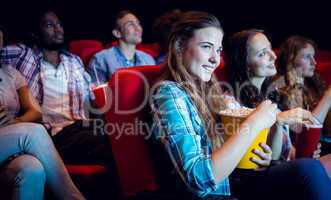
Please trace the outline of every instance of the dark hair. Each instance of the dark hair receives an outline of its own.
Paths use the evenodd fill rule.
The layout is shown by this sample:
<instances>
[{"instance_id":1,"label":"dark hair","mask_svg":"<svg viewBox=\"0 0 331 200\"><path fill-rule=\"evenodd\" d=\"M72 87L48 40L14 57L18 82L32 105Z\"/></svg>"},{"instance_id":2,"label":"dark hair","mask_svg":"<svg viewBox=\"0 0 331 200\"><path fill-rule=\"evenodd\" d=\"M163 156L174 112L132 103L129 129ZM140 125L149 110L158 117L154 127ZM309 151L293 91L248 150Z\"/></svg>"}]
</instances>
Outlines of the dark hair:
<instances>
[{"instance_id":1,"label":"dark hair","mask_svg":"<svg viewBox=\"0 0 331 200\"><path fill-rule=\"evenodd\" d=\"M119 20L125 16L129 14L135 15L134 14L132 11L128 10L121 10L117 12L114 16L112 22L112 29L118 29L120 28L118 24L118 20Z\"/></svg>"},{"instance_id":2,"label":"dark hair","mask_svg":"<svg viewBox=\"0 0 331 200\"><path fill-rule=\"evenodd\" d=\"M230 82L236 94L240 92L236 98L244 105L251 108L254 108L266 98L270 91L268 89L272 82L272 78L268 77L263 83L261 88L261 92L258 91L260 90L256 87L249 81L254 75L250 68L248 66L248 42L256 35L260 33L264 34L264 30L252 29L248 29L236 33L231 36L226 42L224 46L225 54L226 54L225 59L226 66L228 69ZM274 93L270 94L276 102L279 96Z\"/></svg>"},{"instance_id":3,"label":"dark hair","mask_svg":"<svg viewBox=\"0 0 331 200\"><path fill-rule=\"evenodd\" d=\"M194 11L190 11L184 13L179 21L174 24L169 37L169 46L168 61L162 66L165 72L164 73L163 79L168 79L173 80L182 85L182 87L192 99L197 108L200 117L205 123L206 133L213 143L213 147L217 148L221 143L220 139L212 129L216 127L216 122L218 119L215 113L220 111L223 105L223 101L220 99L222 92L213 74L209 82L204 82L192 75L183 64L182 53L188 40L193 37L195 31L203 28L214 27L223 32L219 21L215 16L205 12ZM212 95L203 95L203 92Z\"/></svg>"},{"instance_id":4,"label":"dark hair","mask_svg":"<svg viewBox=\"0 0 331 200\"><path fill-rule=\"evenodd\" d=\"M317 46L315 42L308 38L301 36L297 36L292 36L286 39L285 42L281 44L279 51L279 55L277 61L278 66L279 70L279 74L284 76L288 91L292 91L294 93L299 92L296 90L301 88L308 92L304 93L303 107L307 109L310 107L314 107L318 100L322 97L325 90L325 84L322 80L318 73L315 72L312 77L308 77L304 79L304 85L298 86L295 80L298 78L296 73L290 73L294 70L294 61L297 55L301 49L306 48L309 43L313 47L316 52ZM312 88L315 92L315 96L308 90Z\"/></svg>"},{"instance_id":5,"label":"dark hair","mask_svg":"<svg viewBox=\"0 0 331 200\"><path fill-rule=\"evenodd\" d=\"M312 40L308 38L295 35L297 36L292 36L286 39L285 42L280 45L279 51L279 55L277 60L277 64L279 69L279 74L281 75L285 75L287 71L291 71L293 67L293 63L299 51L304 48L309 44L313 47L315 51L317 50L317 46L315 42Z\"/></svg>"},{"instance_id":6,"label":"dark hair","mask_svg":"<svg viewBox=\"0 0 331 200\"><path fill-rule=\"evenodd\" d=\"M58 18L57 12L53 11L52 9L46 8L45 8L36 13L34 13L33 20L34 22L30 31L29 29L28 31L22 40L24 44L30 47L38 46L38 47L42 46L42 35L41 26L42 21L47 14L52 13L56 15Z\"/></svg>"},{"instance_id":7,"label":"dark hair","mask_svg":"<svg viewBox=\"0 0 331 200\"><path fill-rule=\"evenodd\" d=\"M153 27L153 32L157 41L159 42L161 49L162 52L167 52L168 48L168 45L169 37L172 27L176 22L180 20L181 16L183 13L179 9L175 9L165 13L157 18L156 19L154 22Z\"/></svg>"}]
</instances>

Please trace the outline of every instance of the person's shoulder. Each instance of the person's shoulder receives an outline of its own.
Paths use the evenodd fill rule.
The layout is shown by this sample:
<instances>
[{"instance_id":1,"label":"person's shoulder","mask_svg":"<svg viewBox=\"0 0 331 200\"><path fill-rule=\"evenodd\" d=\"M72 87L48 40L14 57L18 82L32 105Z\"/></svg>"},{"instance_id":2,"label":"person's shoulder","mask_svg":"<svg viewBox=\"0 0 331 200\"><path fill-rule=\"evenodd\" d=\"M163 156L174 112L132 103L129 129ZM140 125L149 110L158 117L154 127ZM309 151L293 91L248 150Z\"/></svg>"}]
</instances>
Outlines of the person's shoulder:
<instances>
[{"instance_id":1,"label":"person's shoulder","mask_svg":"<svg viewBox=\"0 0 331 200\"><path fill-rule=\"evenodd\" d=\"M93 56L96 58L101 58L111 56L115 55L114 54L114 48L112 47L110 48L104 49L98 52Z\"/></svg>"},{"instance_id":2,"label":"person's shoulder","mask_svg":"<svg viewBox=\"0 0 331 200\"><path fill-rule=\"evenodd\" d=\"M1 69L6 72L10 75L15 76L17 72L18 73L21 73L15 69L12 65L8 64L5 64L1 66Z\"/></svg>"},{"instance_id":3,"label":"person's shoulder","mask_svg":"<svg viewBox=\"0 0 331 200\"><path fill-rule=\"evenodd\" d=\"M171 95L177 97L181 96L186 95L186 93L184 89L176 82L172 81L163 81L159 83L158 84L156 88L158 88L158 93L163 94Z\"/></svg>"},{"instance_id":4,"label":"person's shoulder","mask_svg":"<svg viewBox=\"0 0 331 200\"><path fill-rule=\"evenodd\" d=\"M23 75L13 66L9 64L6 64L2 66L2 70L7 73L8 76L14 79L16 79L17 77L17 79L22 77Z\"/></svg>"},{"instance_id":5,"label":"person's shoulder","mask_svg":"<svg viewBox=\"0 0 331 200\"><path fill-rule=\"evenodd\" d=\"M81 58L77 55L70 52L66 50L61 50L60 52L64 59L66 59L72 62L77 62L82 63Z\"/></svg>"},{"instance_id":6,"label":"person's shoulder","mask_svg":"<svg viewBox=\"0 0 331 200\"><path fill-rule=\"evenodd\" d=\"M148 58L146 59L153 60L154 62L154 58L149 54L140 50L136 50L136 54L141 57Z\"/></svg>"},{"instance_id":7,"label":"person's shoulder","mask_svg":"<svg viewBox=\"0 0 331 200\"><path fill-rule=\"evenodd\" d=\"M22 43L14 43L16 44L11 44L3 47L1 50L2 54L4 52L14 52L18 51L20 52L25 51L29 51L34 53L33 49L30 47Z\"/></svg>"}]
</instances>

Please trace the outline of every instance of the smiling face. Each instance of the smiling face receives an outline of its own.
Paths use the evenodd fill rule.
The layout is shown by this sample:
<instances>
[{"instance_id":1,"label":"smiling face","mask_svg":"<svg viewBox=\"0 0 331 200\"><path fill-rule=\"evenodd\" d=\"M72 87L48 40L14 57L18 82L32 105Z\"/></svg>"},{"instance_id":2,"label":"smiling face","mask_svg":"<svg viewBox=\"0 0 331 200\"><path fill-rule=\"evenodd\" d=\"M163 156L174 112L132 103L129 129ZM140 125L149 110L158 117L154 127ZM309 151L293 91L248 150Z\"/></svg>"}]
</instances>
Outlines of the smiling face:
<instances>
[{"instance_id":1,"label":"smiling face","mask_svg":"<svg viewBox=\"0 0 331 200\"><path fill-rule=\"evenodd\" d=\"M129 44L133 44L135 45L141 43L142 39L142 34L143 30L139 20L138 20L136 16L131 13L129 13L117 20L117 24L118 28L117 33L115 33L115 37L116 37L120 40Z\"/></svg>"},{"instance_id":2,"label":"smiling face","mask_svg":"<svg viewBox=\"0 0 331 200\"><path fill-rule=\"evenodd\" d=\"M248 66L253 73L253 76L258 77L268 77L273 76L277 73L275 65L275 61L277 57L271 48L271 45L269 41L265 35L261 33L258 33L255 35L248 41L247 46L247 62Z\"/></svg>"},{"instance_id":3,"label":"smiling face","mask_svg":"<svg viewBox=\"0 0 331 200\"><path fill-rule=\"evenodd\" d=\"M295 69L298 73L300 75L303 77L312 77L314 74L315 69L316 65L316 61L314 57L315 55L315 51L314 47L310 44L307 44L305 47L298 51L298 52L294 60L294 64L293 65Z\"/></svg>"},{"instance_id":4,"label":"smiling face","mask_svg":"<svg viewBox=\"0 0 331 200\"><path fill-rule=\"evenodd\" d=\"M213 72L220 63L221 58L220 54L222 50L223 33L220 29L213 27L207 27L209 28L204 28L196 30L193 35L186 43L182 51L183 64L191 74L197 77L202 81L206 82L210 80Z\"/></svg>"}]
</instances>

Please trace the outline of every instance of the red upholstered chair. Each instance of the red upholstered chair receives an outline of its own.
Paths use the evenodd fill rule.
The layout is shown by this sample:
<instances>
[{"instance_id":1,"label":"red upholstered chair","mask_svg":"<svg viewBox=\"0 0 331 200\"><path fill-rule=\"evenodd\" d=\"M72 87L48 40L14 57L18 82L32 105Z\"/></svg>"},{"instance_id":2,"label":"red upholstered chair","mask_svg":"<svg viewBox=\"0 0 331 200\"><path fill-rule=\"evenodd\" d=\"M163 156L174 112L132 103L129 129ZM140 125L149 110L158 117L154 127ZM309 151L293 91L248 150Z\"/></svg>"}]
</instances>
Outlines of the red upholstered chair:
<instances>
[{"instance_id":1,"label":"red upholstered chair","mask_svg":"<svg viewBox=\"0 0 331 200\"><path fill-rule=\"evenodd\" d=\"M83 49L90 48L103 48L103 44L99 41L95 40L74 40L69 43L69 51L72 53L80 56L81 53Z\"/></svg>"},{"instance_id":2,"label":"red upholstered chair","mask_svg":"<svg viewBox=\"0 0 331 200\"><path fill-rule=\"evenodd\" d=\"M220 65L215 69L214 74L218 80L219 81L228 81L228 74L227 70L229 69L226 68L224 60L222 58Z\"/></svg>"},{"instance_id":3,"label":"red upholstered chair","mask_svg":"<svg viewBox=\"0 0 331 200\"><path fill-rule=\"evenodd\" d=\"M315 58L317 62L331 62L331 51L321 50L317 50L315 54Z\"/></svg>"},{"instance_id":4,"label":"red upholstered chair","mask_svg":"<svg viewBox=\"0 0 331 200\"><path fill-rule=\"evenodd\" d=\"M81 58L83 63L85 67L87 67L90 61L90 60L95 54L103 49L102 47L92 47L90 48L91 47L83 49L82 50L80 54L80 58Z\"/></svg>"},{"instance_id":5,"label":"red upholstered chair","mask_svg":"<svg viewBox=\"0 0 331 200\"><path fill-rule=\"evenodd\" d=\"M114 184L111 179L112 177L108 174L107 169L104 165L87 165L65 165L70 175L74 182L87 199L109 199L113 196L116 196L117 194L113 185ZM109 187L113 187L113 190L109 191Z\"/></svg>"},{"instance_id":6,"label":"red upholstered chair","mask_svg":"<svg viewBox=\"0 0 331 200\"><path fill-rule=\"evenodd\" d=\"M105 50L106 48L110 48L114 46L118 45L118 41L113 41L109 43L104 45Z\"/></svg>"},{"instance_id":7,"label":"red upholstered chair","mask_svg":"<svg viewBox=\"0 0 331 200\"><path fill-rule=\"evenodd\" d=\"M137 45L137 49L149 54L154 58L157 58L159 56L160 52L160 45L157 43L146 44L142 43Z\"/></svg>"},{"instance_id":8,"label":"red upholstered chair","mask_svg":"<svg viewBox=\"0 0 331 200\"><path fill-rule=\"evenodd\" d=\"M145 136L147 136L147 132L143 127L149 114L148 109L148 98L151 85L158 77L160 73L160 66L140 66L126 69L121 69L115 72L109 82L109 86L110 90L107 92L107 86L101 86L96 88L94 92L98 106L107 106L106 101L111 108L105 114L106 128L112 147L112 151L117 168L120 181L120 185L124 199L143 191L156 191L159 187L156 180L154 167ZM107 96L112 98L105 99L105 92Z\"/></svg>"},{"instance_id":9,"label":"red upholstered chair","mask_svg":"<svg viewBox=\"0 0 331 200\"><path fill-rule=\"evenodd\" d=\"M328 62L318 62L317 67L316 65L316 70L321 76L328 86L329 85L331 84L331 60Z\"/></svg>"}]
</instances>

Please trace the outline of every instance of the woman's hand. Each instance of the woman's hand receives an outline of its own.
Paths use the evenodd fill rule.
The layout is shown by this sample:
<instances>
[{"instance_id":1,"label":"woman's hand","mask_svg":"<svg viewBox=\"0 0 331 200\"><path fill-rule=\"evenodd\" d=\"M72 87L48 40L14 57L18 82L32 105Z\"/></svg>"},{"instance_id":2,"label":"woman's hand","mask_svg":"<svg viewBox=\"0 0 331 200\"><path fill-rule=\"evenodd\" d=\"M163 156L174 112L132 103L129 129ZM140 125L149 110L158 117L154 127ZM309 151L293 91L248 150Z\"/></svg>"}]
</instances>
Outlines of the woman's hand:
<instances>
[{"instance_id":1,"label":"woman's hand","mask_svg":"<svg viewBox=\"0 0 331 200\"><path fill-rule=\"evenodd\" d=\"M321 148L321 143L318 143L317 146L316 150L313 152L313 154L312 158L316 159L320 158Z\"/></svg>"},{"instance_id":2,"label":"woman's hand","mask_svg":"<svg viewBox=\"0 0 331 200\"><path fill-rule=\"evenodd\" d=\"M251 160L253 162L263 168L263 167L267 167L269 166L272 159L272 151L270 147L265 143L260 143L259 145L262 149L264 151L262 151L255 149L254 148L253 153L257 155L260 159L252 157Z\"/></svg>"},{"instance_id":3,"label":"woman's hand","mask_svg":"<svg viewBox=\"0 0 331 200\"><path fill-rule=\"evenodd\" d=\"M285 123L291 125L297 124L301 124L306 120L310 120L308 121L315 122L314 117L310 111L303 109L298 107L298 108L293 109L285 111L278 113L277 117L277 121L281 123Z\"/></svg>"},{"instance_id":4,"label":"woman's hand","mask_svg":"<svg viewBox=\"0 0 331 200\"><path fill-rule=\"evenodd\" d=\"M14 121L14 120L10 118L5 108L4 107L0 107L0 128L8 125L13 123Z\"/></svg>"},{"instance_id":5,"label":"woman's hand","mask_svg":"<svg viewBox=\"0 0 331 200\"><path fill-rule=\"evenodd\" d=\"M276 104L274 104L269 100L265 100L267 101L263 101L256 109L248 118L249 121L250 119L250 124L254 127L256 131L260 131L264 129L269 128L275 123L277 114L279 112Z\"/></svg>"}]
</instances>

